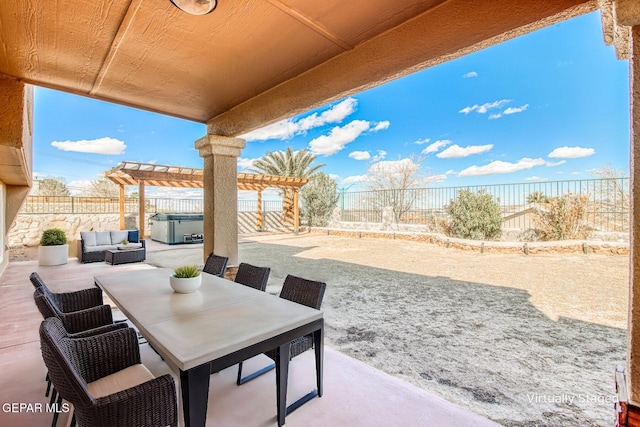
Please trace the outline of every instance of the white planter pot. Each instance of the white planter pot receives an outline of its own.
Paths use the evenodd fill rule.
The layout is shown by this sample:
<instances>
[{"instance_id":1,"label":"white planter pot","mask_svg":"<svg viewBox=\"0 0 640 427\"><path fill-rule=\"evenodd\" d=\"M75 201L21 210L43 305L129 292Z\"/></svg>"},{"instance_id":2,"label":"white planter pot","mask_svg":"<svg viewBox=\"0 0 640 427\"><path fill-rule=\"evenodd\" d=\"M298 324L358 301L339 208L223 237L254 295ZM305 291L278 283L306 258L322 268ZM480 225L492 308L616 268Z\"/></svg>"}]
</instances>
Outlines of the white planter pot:
<instances>
[{"instance_id":1,"label":"white planter pot","mask_svg":"<svg viewBox=\"0 0 640 427\"><path fill-rule=\"evenodd\" d=\"M68 244L63 245L47 246L38 246L38 253L39 265L44 266L50 266L66 264L68 257Z\"/></svg>"},{"instance_id":2,"label":"white planter pot","mask_svg":"<svg viewBox=\"0 0 640 427\"><path fill-rule=\"evenodd\" d=\"M173 274L170 277L170 285L175 292L184 294L189 293L195 292L201 286L201 282L202 276L198 275L197 277L189 278L176 278Z\"/></svg>"}]
</instances>

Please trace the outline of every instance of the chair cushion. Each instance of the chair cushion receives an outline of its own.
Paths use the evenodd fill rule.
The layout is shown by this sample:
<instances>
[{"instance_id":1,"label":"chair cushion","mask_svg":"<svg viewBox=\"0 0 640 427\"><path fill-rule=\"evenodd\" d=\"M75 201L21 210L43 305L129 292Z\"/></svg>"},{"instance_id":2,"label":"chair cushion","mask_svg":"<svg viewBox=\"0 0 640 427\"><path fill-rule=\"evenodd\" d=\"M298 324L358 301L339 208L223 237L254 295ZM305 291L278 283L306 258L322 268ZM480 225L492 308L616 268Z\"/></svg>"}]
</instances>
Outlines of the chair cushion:
<instances>
[{"instance_id":1,"label":"chair cushion","mask_svg":"<svg viewBox=\"0 0 640 427\"><path fill-rule=\"evenodd\" d=\"M81 234L81 238L84 242L85 247L92 246L96 246L97 244L96 237L96 233L93 231L84 231L79 234Z\"/></svg>"},{"instance_id":2,"label":"chair cushion","mask_svg":"<svg viewBox=\"0 0 640 427\"><path fill-rule=\"evenodd\" d=\"M112 231L110 232L111 236L111 244L121 244L124 240L128 240L128 231L124 230L120 230L116 231Z\"/></svg>"},{"instance_id":3,"label":"chair cushion","mask_svg":"<svg viewBox=\"0 0 640 427\"><path fill-rule=\"evenodd\" d=\"M129 243L129 244L125 246L123 245L117 245L117 249L121 250L132 249L137 249L142 248L142 243Z\"/></svg>"},{"instance_id":4,"label":"chair cushion","mask_svg":"<svg viewBox=\"0 0 640 427\"><path fill-rule=\"evenodd\" d=\"M98 398L110 395L130 388L155 378L147 368L142 364L136 364L115 373L102 378L96 381L87 384L88 391L93 397Z\"/></svg>"},{"instance_id":5,"label":"chair cushion","mask_svg":"<svg viewBox=\"0 0 640 427\"><path fill-rule=\"evenodd\" d=\"M111 245L111 233L108 231L97 231L95 232L96 236L96 245Z\"/></svg>"},{"instance_id":6,"label":"chair cushion","mask_svg":"<svg viewBox=\"0 0 640 427\"><path fill-rule=\"evenodd\" d=\"M138 243L139 241L139 230L129 230L128 233L128 241L131 243Z\"/></svg>"}]
</instances>

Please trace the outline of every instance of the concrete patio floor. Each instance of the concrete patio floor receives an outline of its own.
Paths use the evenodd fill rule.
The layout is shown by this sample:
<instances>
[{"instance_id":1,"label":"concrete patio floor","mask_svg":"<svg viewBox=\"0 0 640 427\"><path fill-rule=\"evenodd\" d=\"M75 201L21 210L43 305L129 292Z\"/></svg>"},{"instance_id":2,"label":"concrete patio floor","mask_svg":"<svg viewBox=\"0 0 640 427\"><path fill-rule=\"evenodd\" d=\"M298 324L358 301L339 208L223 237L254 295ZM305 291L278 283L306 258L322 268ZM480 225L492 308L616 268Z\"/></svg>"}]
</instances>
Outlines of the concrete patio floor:
<instances>
[{"instance_id":1,"label":"concrete patio floor","mask_svg":"<svg viewBox=\"0 0 640 427\"><path fill-rule=\"evenodd\" d=\"M154 268L143 263L112 266L104 263L82 264L71 257L66 265L50 267L39 267L36 261L11 262L0 278L0 310L2 317L0 326L0 425L49 426L53 415L44 411L49 400L44 395L46 370L41 358L38 337L38 328L42 320L32 300L33 288L27 276L35 270L57 291L77 289L93 285L93 276L117 271ZM325 352L325 392L322 398L314 399L286 418L286 426L383 426L408 425L431 426L496 426L499 425L478 415L326 347ZM275 379L273 371L240 387L235 386L236 367L231 367L211 377L207 426L276 426ZM314 381L313 354L309 352L293 360L290 368L288 401L291 402L312 389ZM144 343L141 348L143 362L156 376L170 371L168 366ZM260 356L246 362L246 373L270 361ZM33 405L20 413L12 412L11 403ZM58 422L59 427L66 424L69 418L62 414ZM147 250L152 251L167 246L150 244ZM42 405L42 411L37 410L37 403Z\"/></svg>"}]
</instances>

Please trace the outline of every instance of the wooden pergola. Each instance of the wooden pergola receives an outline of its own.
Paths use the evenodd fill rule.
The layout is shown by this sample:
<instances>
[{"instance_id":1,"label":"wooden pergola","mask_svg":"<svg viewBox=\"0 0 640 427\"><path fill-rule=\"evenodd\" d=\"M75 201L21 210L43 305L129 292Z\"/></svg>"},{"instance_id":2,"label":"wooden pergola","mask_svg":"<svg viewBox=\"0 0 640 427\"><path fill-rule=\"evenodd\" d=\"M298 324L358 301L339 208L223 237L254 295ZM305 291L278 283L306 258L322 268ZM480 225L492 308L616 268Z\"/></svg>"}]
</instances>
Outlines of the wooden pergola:
<instances>
[{"instance_id":1,"label":"wooden pergola","mask_svg":"<svg viewBox=\"0 0 640 427\"><path fill-rule=\"evenodd\" d=\"M105 177L120 186L119 199L120 229L125 229L125 186L137 185L139 194L139 223L140 235L144 237L145 229L145 185L180 188L203 188L203 169L186 167L151 164L127 161L121 163L112 169L105 172ZM294 231L297 232L299 228L299 189L308 182L308 178L287 177L261 174L238 173L238 190L256 191L258 204L257 219L257 229L261 230L263 226L262 203L262 191L268 188L294 189Z\"/></svg>"}]
</instances>

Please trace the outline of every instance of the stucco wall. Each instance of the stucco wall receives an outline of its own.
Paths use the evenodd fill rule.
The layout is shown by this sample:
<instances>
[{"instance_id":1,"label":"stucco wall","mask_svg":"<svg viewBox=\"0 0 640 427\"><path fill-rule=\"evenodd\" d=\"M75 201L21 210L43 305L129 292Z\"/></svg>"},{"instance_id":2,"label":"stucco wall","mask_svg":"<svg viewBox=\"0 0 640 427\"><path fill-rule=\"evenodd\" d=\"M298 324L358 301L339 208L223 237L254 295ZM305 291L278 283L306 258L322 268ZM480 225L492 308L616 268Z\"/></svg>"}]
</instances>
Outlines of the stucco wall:
<instances>
[{"instance_id":1,"label":"stucco wall","mask_svg":"<svg viewBox=\"0 0 640 427\"><path fill-rule=\"evenodd\" d=\"M5 240L5 234L3 231L0 235L0 272L4 271L8 262L8 247ZM0 182L0 212L6 212L6 188L4 183ZM0 230L5 230L5 214L0 214Z\"/></svg>"}]
</instances>

